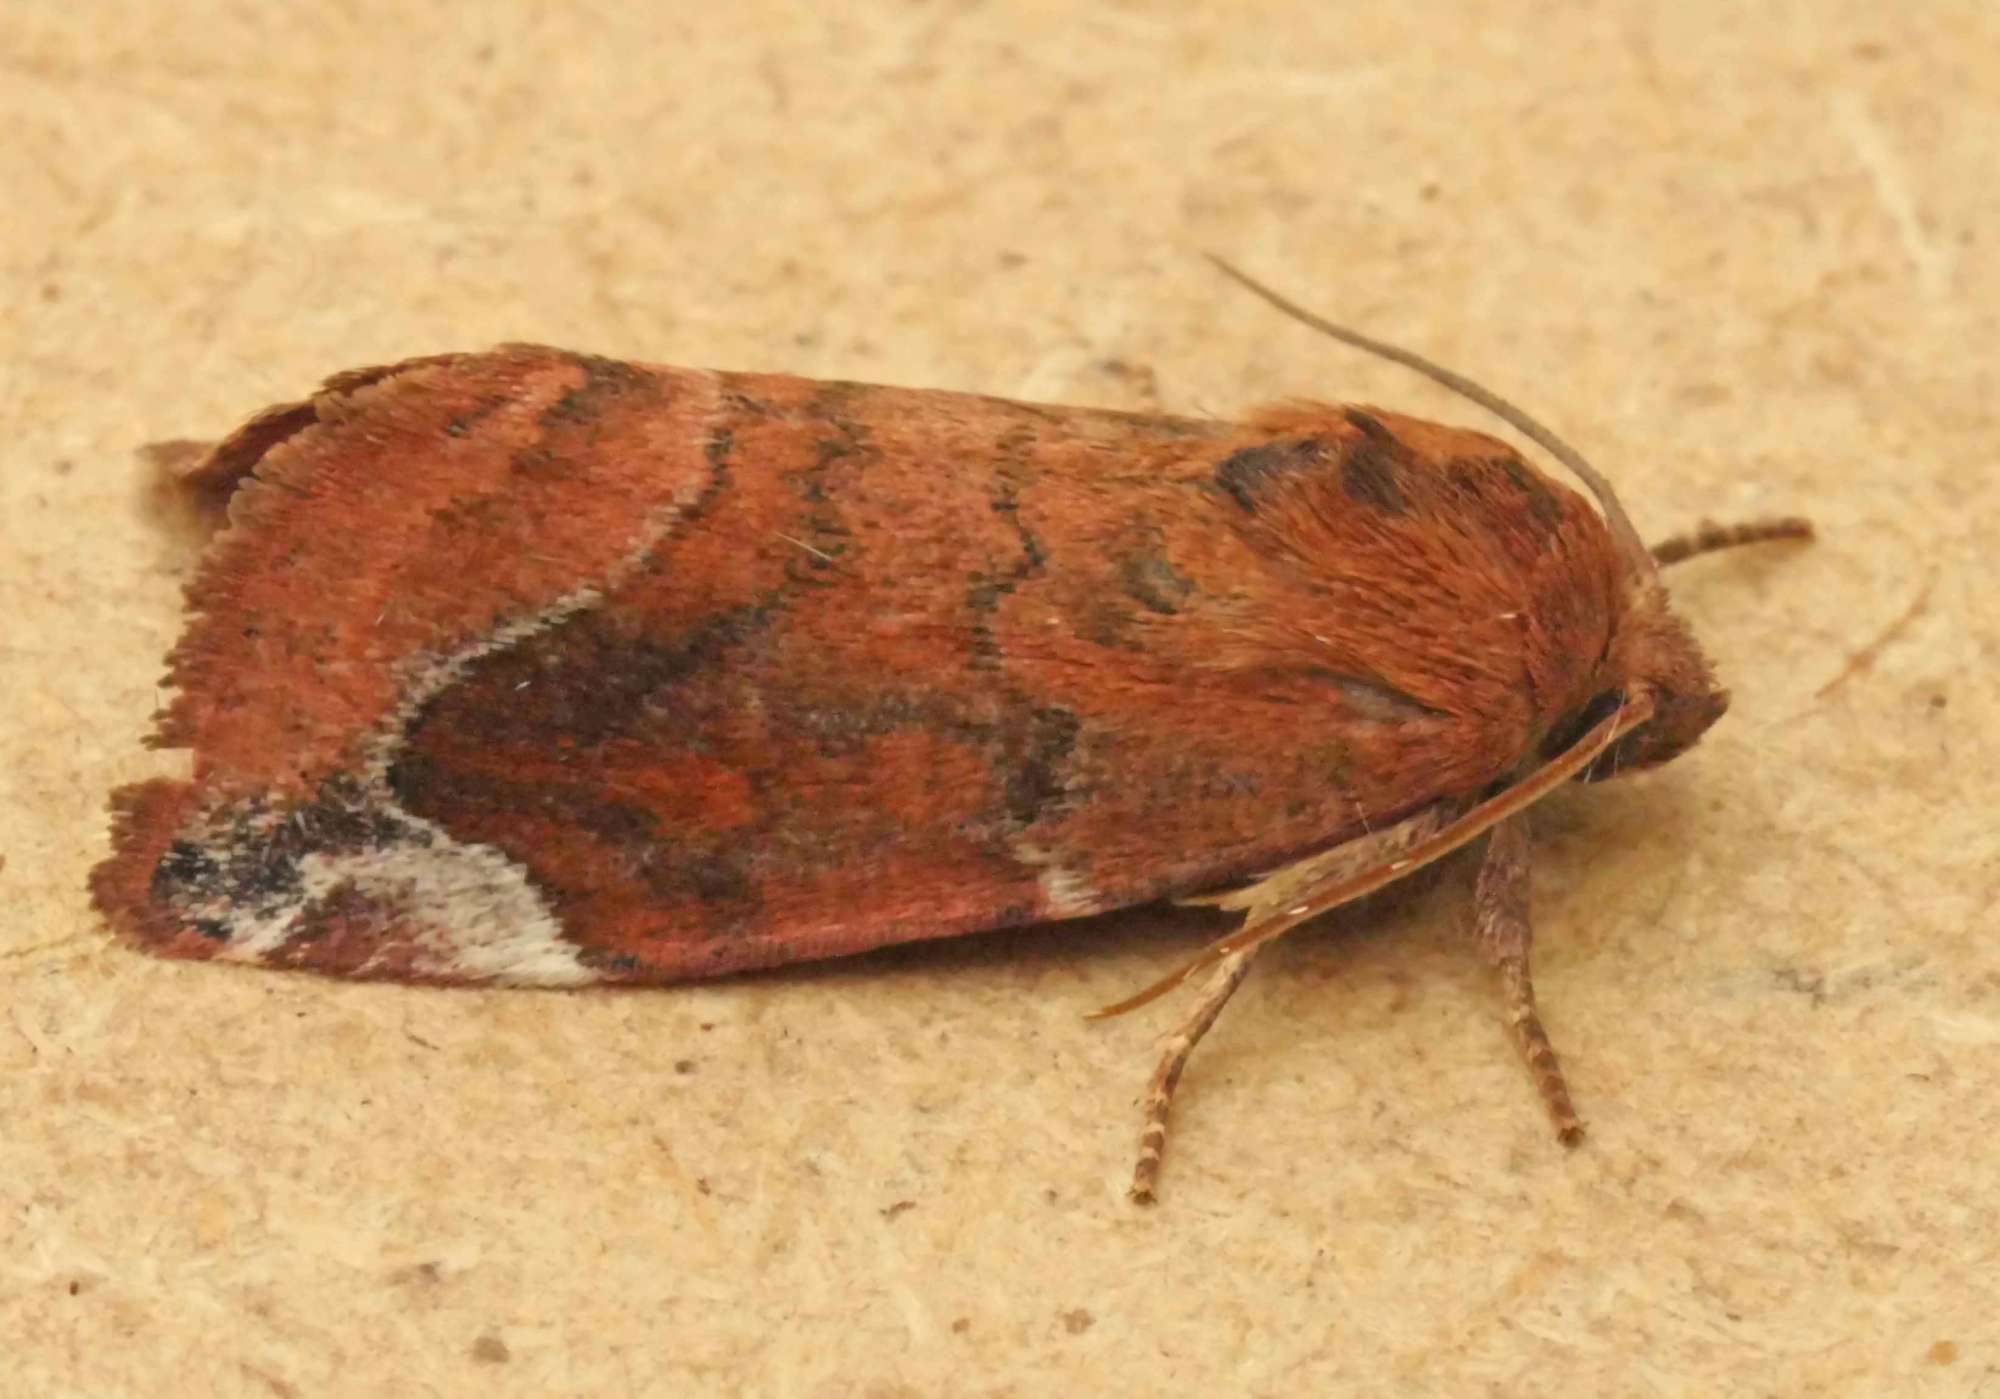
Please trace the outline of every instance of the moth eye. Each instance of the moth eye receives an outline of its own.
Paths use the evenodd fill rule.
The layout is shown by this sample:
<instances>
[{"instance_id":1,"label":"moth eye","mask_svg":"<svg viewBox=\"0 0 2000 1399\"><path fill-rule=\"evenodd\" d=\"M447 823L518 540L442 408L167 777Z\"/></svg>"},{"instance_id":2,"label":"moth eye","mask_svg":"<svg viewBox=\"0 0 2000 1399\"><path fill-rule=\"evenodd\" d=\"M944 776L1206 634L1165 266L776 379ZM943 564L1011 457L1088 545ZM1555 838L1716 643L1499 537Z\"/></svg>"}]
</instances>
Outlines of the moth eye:
<instances>
[{"instance_id":1,"label":"moth eye","mask_svg":"<svg viewBox=\"0 0 2000 1399\"><path fill-rule=\"evenodd\" d=\"M1552 727L1541 748L1541 754L1544 759L1554 758L1574 747L1594 726L1618 711L1625 699L1622 691L1611 690L1598 694L1579 710L1561 719Z\"/></svg>"}]
</instances>

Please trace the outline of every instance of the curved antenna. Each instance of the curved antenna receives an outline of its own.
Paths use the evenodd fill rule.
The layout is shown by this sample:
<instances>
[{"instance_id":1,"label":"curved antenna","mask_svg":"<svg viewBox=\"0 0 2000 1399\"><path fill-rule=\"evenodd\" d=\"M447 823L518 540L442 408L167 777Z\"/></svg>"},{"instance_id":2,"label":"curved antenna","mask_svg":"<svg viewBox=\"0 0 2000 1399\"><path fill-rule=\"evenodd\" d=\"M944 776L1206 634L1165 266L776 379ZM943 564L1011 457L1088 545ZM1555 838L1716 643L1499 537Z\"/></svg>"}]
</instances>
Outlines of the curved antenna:
<instances>
[{"instance_id":1,"label":"curved antenna","mask_svg":"<svg viewBox=\"0 0 2000 1399\"><path fill-rule=\"evenodd\" d=\"M1203 254L1223 273L1284 314L1305 325L1342 342L1412 369L1490 412L1543 448L1576 475L1593 493L1629 565L1641 576L1653 576L1658 571L1653 556L1625 513L1611 485L1580 453L1509 401L1469 379L1418 354L1334 323L1304 308L1212 252Z\"/></svg>"}]
</instances>

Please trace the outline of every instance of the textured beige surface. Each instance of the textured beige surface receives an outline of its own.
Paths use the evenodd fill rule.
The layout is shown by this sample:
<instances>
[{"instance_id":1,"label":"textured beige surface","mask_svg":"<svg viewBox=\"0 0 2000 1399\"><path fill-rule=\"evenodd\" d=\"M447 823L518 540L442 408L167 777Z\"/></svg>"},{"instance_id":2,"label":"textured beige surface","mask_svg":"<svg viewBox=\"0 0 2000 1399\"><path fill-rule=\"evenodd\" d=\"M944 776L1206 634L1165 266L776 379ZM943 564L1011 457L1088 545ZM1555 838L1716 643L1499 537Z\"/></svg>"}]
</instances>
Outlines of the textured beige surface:
<instances>
[{"instance_id":1,"label":"textured beige surface","mask_svg":"<svg viewBox=\"0 0 2000 1399\"><path fill-rule=\"evenodd\" d=\"M2000 538L2000 10L1966 2L1544 5L1122 4L280 5L10 2L0 9L0 629L0 1330L7 1395L461 1393L874 1395L1092 1393L1998 1393L2000 749L1993 547ZM1287 393L1360 398L1478 423L1431 389L1280 322L1197 259L1213 246L1331 312L1421 346L1526 401L1604 464L1652 533L1717 516L1809 509L1823 544L1691 564L1675 583L1739 699L1703 748L1657 776L1561 797L1540 823L1541 993L1593 1136L1564 1156L1507 1046L1487 973L1457 943L1464 872L1368 928L1296 938L1260 967L1192 1068L1157 1211L1121 1199L1157 1014L1098 1026L1078 1018L1186 955L1214 924L1154 912L672 993L448 994L154 963L109 945L81 896L112 784L171 767L139 747L194 543L149 497L137 444L206 434L340 366L524 337L653 359L1222 413Z\"/></svg>"}]
</instances>

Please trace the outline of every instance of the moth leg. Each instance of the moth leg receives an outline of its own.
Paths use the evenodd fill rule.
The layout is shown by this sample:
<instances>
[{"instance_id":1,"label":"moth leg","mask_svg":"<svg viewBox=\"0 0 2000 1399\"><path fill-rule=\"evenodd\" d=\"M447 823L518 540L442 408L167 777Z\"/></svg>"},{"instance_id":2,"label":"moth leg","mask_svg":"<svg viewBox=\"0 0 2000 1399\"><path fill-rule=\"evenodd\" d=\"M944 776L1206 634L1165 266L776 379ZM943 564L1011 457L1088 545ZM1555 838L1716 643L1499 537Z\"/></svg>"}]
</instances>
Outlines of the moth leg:
<instances>
[{"instance_id":1,"label":"moth leg","mask_svg":"<svg viewBox=\"0 0 2000 1399\"><path fill-rule=\"evenodd\" d=\"M1279 868L1242 887L1180 900L1184 904L1213 907L1245 915L1242 931L1281 916L1287 908L1311 899L1317 890L1337 884L1416 845L1442 827L1450 812L1441 802L1413 813L1399 822ZM1247 973L1251 958L1266 944L1257 941L1219 961L1189 1015L1175 1031L1161 1040L1161 1057L1145 1097L1145 1122L1129 1195L1138 1204L1154 1201L1172 1098L1191 1053Z\"/></svg>"},{"instance_id":2,"label":"moth leg","mask_svg":"<svg viewBox=\"0 0 2000 1399\"><path fill-rule=\"evenodd\" d=\"M1148 1086L1144 1104L1145 1121L1140 1138L1140 1147L1128 1194L1135 1203L1148 1204L1154 1201L1173 1096L1193 1049L1211 1027L1234 992L1242 982L1259 948L1252 947L1224 958L1202 990L1192 1010L1180 1026L1160 1041L1161 1057Z\"/></svg>"},{"instance_id":3,"label":"moth leg","mask_svg":"<svg viewBox=\"0 0 2000 1399\"><path fill-rule=\"evenodd\" d=\"M1665 566L1717 550L1757 543L1782 540L1810 540L1813 536L1813 528L1809 521L1798 517L1782 517L1749 521L1726 525L1704 520L1693 530L1664 539L1650 547L1656 563Z\"/></svg>"},{"instance_id":4,"label":"moth leg","mask_svg":"<svg viewBox=\"0 0 2000 1399\"><path fill-rule=\"evenodd\" d=\"M1574 1110L1560 1063L1536 1012L1530 966L1532 935L1529 898L1530 838L1528 816L1522 812L1492 829L1476 885L1474 933L1483 953L1500 974L1508 1024L1564 1145L1573 1146L1581 1140L1584 1129Z\"/></svg>"}]
</instances>

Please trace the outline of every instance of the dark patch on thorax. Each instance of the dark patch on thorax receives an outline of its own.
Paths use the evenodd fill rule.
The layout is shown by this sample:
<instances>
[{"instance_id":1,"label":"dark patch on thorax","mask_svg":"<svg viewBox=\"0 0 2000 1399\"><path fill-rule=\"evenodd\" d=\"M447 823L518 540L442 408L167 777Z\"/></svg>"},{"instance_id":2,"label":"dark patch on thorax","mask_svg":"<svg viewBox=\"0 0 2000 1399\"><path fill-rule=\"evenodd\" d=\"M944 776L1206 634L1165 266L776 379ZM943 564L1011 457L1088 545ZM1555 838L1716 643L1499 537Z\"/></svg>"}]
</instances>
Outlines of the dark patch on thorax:
<instances>
[{"instance_id":1,"label":"dark patch on thorax","mask_svg":"<svg viewBox=\"0 0 2000 1399\"><path fill-rule=\"evenodd\" d=\"M1323 459L1324 445L1313 438L1262 444L1235 452L1218 464L1213 473L1214 485L1233 499L1244 511L1253 513L1275 485L1300 472L1311 470Z\"/></svg>"},{"instance_id":2,"label":"dark patch on thorax","mask_svg":"<svg viewBox=\"0 0 2000 1399\"><path fill-rule=\"evenodd\" d=\"M1498 459L1496 464L1520 492L1531 515L1544 530L1554 530L1562 519L1562 504L1549 484L1523 462L1509 455Z\"/></svg>"},{"instance_id":3,"label":"dark patch on thorax","mask_svg":"<svg viewBox=\"0 0 2000 1399\"><path fill-rule=\"evenodd\" d=\"M1409 508L1401 484L1401 469L1409 460L1409 450L1376 418L1358 409L1349 409L1345 414L1346 420L1363 434L1361 439L1346 446L1341 457L1341 482L1344 493L1355 502L1391 514L1405 514Z\"/></svg>"}]
</instances>

